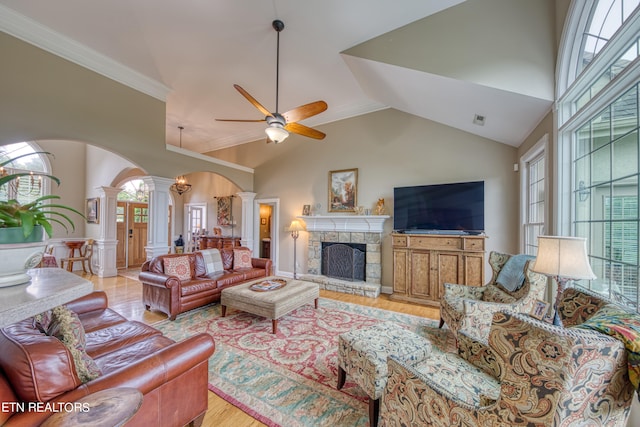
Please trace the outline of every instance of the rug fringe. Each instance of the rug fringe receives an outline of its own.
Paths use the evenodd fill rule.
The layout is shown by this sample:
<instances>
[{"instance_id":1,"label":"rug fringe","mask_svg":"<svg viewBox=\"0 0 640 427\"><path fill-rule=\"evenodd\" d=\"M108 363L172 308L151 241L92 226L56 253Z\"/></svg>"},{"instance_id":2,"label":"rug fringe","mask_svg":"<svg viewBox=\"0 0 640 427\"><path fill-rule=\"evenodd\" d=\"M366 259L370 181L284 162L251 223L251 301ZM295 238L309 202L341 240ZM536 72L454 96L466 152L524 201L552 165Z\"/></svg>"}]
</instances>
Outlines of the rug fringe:
<instances>
[{"instance_id":1,"label":"rug fringe","mask_svg":"<svg viewBox=\"0 0 640 427\"><path fill-rule=\"evenodd\" d=\"M265 416L258 413L233 397L212 385L213 384L208 383L208 389L214 393L227 402L238 408L252 417L257 420L270 427L282 427L281 425L275 422L269 418Z\"/></svg>"}]
</instances>

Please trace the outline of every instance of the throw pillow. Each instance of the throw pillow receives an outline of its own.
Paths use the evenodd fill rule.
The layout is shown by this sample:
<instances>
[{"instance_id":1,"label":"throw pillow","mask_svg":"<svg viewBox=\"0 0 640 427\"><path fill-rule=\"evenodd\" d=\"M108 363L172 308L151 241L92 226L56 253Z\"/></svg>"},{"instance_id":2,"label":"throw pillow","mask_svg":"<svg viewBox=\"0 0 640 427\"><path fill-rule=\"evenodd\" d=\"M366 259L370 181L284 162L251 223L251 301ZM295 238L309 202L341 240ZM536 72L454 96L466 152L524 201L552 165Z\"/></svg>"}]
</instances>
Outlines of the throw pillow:
<instances>
[{"instance_id":1,"label":"throw pillow","mask_svg":"<svg viewBox=\"0 0 640 427\"><path fill-rule=\"evenodd\" d=\"M252 263L251 259L252 257L251 250L247 248L239 248L233 250L234 254L234 261L233 268L234 270L252 268Z\"/></svg>"},{"instance_id":2,"label":"throw pillow","mask_svg":"<svg viewBox=\"0 0 640 427\"><path fill-rule=\"evenodd\" d=\"M510 257L500 271L496 279L496 283L500 284L504 289L511 292L515 292L523 285L525 277L524 272L524 268L527 261L534 259L534 257L529 255L519 254Z\"/></svg>"},{"instance_id":3,"label":"throw pillow","mask_svg":"<svg viewBox=\"0 0 640 427\"><path fill-rule=\"evenodd\" d=\"M63 306L57 306L51 312L51 321L46 335L57 337L67 348L73 357L76 372L82 384L99 377L102 373L96 363L85 351L86 338L84 329L76 313Z\"/></svg>"},{"instance_id":4,"label":"throw pillow","mask_svg":"<svg viewBox=\"0 0 640 427\"><path fill-rule=\"evenodd\" d=\"M640 399L640 316L636 313L613 304L607 304L583 323L576 326L578 328L595 330L601 333L606 334L617 339L623 343L627 351L628 376Z\"/></svg>"},{"instance_id":5,"label":"throw pillow","mask_svg":"<svg viewBox=\"0 0 640 427\"><path fill-rule=\"evenodd\" d=\"M46 334L51 322L52 318L52 310L48 310L44 312L39 314L38 314L33 317L34 323L34 327L41 332Z\"/></svg>"},{"instance_id":6,"label":"throw pillow","mask_svg":"<svg viewBox=\"0 0 640 427\"><path fill-rule=\"evenodd\" d=\"M165 257L163 261L164 263L164 271L166 275L173 276L177 277L179 280L184 281L192 279L191 270L189 259L189 256L180 256L178 257Z\"/></svg>"},{"instance_id":7,"label":"throw pillow","mask_svg":"<svg viewBox=\"0 0 640 427\"><path fill-rule=\"evenodd\" d=\"M222 272L224 269L222 258L219 249L208 249L200 251L202 255L205 265L206 273L209 274L220 272Z\"/></svg>"}]
</instances>

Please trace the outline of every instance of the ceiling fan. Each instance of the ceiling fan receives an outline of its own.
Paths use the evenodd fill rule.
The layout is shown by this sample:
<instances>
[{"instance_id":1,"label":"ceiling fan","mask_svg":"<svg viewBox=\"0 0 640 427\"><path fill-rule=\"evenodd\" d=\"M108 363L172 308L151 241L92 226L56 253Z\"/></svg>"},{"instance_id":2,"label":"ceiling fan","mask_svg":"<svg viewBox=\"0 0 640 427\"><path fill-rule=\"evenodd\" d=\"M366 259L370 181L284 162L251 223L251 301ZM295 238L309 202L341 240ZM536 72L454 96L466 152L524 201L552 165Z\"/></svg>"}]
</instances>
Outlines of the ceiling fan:
<instances>
[{"instance_id":1,"label":"ceiling fan","mask_svg":"<svg viewBox=\"0 0 640 427\"><path fill-rule=\"evenodd\" d=\"M297 107L282 114L278 112L279 78L279 43L280 33L284 28L284 23L279 20L273 20L272 25L277 33L276 82L276 112L271 113L246 91L240 86L234 83L234 88L240 92L247 100L263 114L265 115L265 119L255 120L229 119L215 119L219 121L248 122L261 122L265 121L268 125L265 131L268 137L267 142L273 142L277 144L283 141L292 133L320 140L325 138L326 134L297 122L318 114L326 110L328 105L323 101L317 101Z\"/></svg>"}]
</instances>

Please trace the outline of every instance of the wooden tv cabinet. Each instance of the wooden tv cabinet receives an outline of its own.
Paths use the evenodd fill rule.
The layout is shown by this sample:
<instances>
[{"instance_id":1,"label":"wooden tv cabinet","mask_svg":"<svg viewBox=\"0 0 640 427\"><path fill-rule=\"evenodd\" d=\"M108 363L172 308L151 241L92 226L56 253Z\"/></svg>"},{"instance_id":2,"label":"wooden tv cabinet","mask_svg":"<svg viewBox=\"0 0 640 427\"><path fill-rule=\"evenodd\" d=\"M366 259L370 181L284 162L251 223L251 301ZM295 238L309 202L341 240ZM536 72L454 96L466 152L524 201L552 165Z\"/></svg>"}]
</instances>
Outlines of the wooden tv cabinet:
<instances>
[{"instance_id":1,"label":"wooden tv cabinet","mask_svg":"<svg viewBox=\"0 0 640 427\"><path fill-rule=\"evenodd\" d=\"M393 292L390 299L422 304L439 307L444 283L454 283L479 286L484 284L485 247L486 236L482 235L403 234L393 232L392 236L393 254Z\"/></svg>"}]
</instances>

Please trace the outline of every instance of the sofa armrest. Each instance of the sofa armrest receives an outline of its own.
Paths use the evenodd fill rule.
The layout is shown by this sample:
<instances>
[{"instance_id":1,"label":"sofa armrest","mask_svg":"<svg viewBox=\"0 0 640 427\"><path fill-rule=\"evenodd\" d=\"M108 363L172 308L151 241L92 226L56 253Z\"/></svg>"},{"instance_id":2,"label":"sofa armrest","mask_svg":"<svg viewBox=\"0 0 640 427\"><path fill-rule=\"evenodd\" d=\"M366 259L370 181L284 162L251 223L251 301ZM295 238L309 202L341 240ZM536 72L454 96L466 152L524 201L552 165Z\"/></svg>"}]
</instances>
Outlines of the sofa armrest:
<instances>
[{"instance_id":1,"label":"sofa armrest","mask_svg":"<svg viewBox=\"0 0 640 427\"><path fill-rule=\"evenodd\" d=\"M480 299L486 289L486 286L472 286L460 284L445 283L443 284L444 290L443 297L450 298L455 297L476 299Z\"/></svg>"},{"instance_id":2,"label":"sofa armrest","mask_svg":"<svg viewBox=\"0 0 640 427\"><path fill-rule=\"evenodd\" d=\"M51 403L63 403L74 402L90 394L103 390L120 387L132 387L137 389L145 395L150 393L199 365L207 362L209 357L214 353L215 345L212 337L206 334L199 334L164 348L153 354L139 360L126 367L113 372L86 383L75 389L60 395L48 402ZM28 411L14 414L7 421L6 426L27 426L40 425L52 412L46 411ZM55 409L55 404L50 406Z\"/></svg>"},{"instance_id":3,"label":"sofa armrest","mask_svg":"<svg viewBox=\"0 0 640 427\"><path fill-rule=\"evenodd\" d=\"M140 282L144 285L149 285L164 288L170 289L174 287L180 287L181 283L180 279L174 276L170 276L163 274L146 271L141 271L138 278Z\"/></svg>"},{"instance_id":4,"label":"sofa armrest","mask_svg":"<svg viewBox=\"0 0 640 427\"><path fill-rule=\"evenodd\" d=\"M393 356L389 356L387 360L388 373L387 382L381 400L380 414L384 425L402 426L428 425L433 426L457 424L455 420L457 414L467 411L477 412L490 410L497 407L499 403L477 390L476 402L467 401L461 397L469 393L460 394L456 393L466 388L465 384L456 385L453 391L451 385L444 387L438 382L414 368L411 364L402 362ZM441 409L436 418L432 418L434 414L432 408ZM493 384L482 387L486 389L491 388L495 391L497 386ZM472 367L468 373L473 373Z\"/></svg>"},{"instance_id":5,"label":"sofa armrest","mask_svg":"<svg viewBox=\"0 0 640 427\"><path fill-rule=\"evenodd\" d=\"M155 353L143 358L124 368L113 372L86 383L74 390L60 396L54 400L61 401L74 401L85 395L106 389L118 387L133 387L146 394L177 377L183 373L203 362L207 361L215 351L215 344L213 338L207 334L198 334L164 348Z\"/></svg>"},{"instance_id":6,"label":"sofa armrest","mask_svg":"<svg viewBox=\"0 0 640 427\"><path fill-rule=\"evenodd\" d=\"M65 304L70 310L76 312L74 313L80 314L98 310L102 310L108 308L108 301L106 293L103 291L94 291L94 292Z\"/></svg>"},{"instance_id":7,"label":"sofa armrest","mask_svg":"<svg viewBox=\"0 0 640 427\"><path fill-rule=\"evenodd\" d=\"M272 274L272 261L271 259L263 258L252 258L252 266L255 268L264 268L266 271L268 276Z\"/></svg>"}]
</instances>

